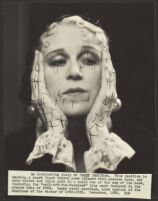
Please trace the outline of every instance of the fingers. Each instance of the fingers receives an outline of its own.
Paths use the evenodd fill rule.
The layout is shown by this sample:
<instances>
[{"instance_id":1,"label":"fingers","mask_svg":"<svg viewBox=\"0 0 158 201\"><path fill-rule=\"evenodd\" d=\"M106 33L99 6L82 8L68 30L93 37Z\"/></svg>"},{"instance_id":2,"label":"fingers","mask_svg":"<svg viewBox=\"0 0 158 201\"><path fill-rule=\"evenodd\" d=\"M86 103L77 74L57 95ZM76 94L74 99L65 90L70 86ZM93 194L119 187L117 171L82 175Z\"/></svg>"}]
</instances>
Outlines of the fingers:
<instances>
[{"instance_id":1,"label":"fingers","mask_svg":"<svg viewBox=\"0 0 158 201\"><path fill-rule=\"evenodd\" d=\"M38 76L38 87L39 95L40 99L42 96L42 101L47 105L48 105L53 108L55 107L55 103L54 105L53 102L49 95L46 85L45 80L45 76L44 67L43 56L41 52L39 52L38 63L39 67Z\"/></svg>"},{"instance_id":2,"label":"fingers","mask_svg":"<svg viewBox=\"0 0 158 201\"><path fill-rule=\"evenodd\" d=\"M38 51L38 56L37 60L38 66L38 101L39 109L38 109L42 117L45 119L47 128L47 130L50 124L51 126L52 118L53 106L52 101L49 95L47 88L46 88L44 72L44 66L43 57L42 53Z\"/></svg>"},{"instance_id":3,"label":"fingers","mask_svg":"<svg viewBox=\"0 0 158 201\"><path fill-rule=\"evenodd\" d=\"M33 65L33 69L31 75L31 87L32 93L31 98L33 105L38 99L38 88L37 84L38 80L38 62L37 64L38 56L38 51L35 51L35 55Z\"/></svg>"},{"instance_id":4,"label":"fingers","mask_svg":"<svg viewBox=\"0 0 158 201\"><path fill-rule=\"evenodd\" d=\"M32 90L31 98L31 102L34 106L36 108L36 112L38 112L43 122L45 121L45 120L42 109L40 106L39 101L39 96L38 81L38 76L39 66L38 62L39 52L38 50L35 50L35 54L32 68L31 79L31 92Z\"/></svg>"},{"instance_id":5,"label":"fingers","mask_svg":"<svg viewBox=\"0 0 158 201\"><path fill-rule=\"evenodd\" d=\"M43 56L41 52L39 52L38 61L39 68L38 79L39 84L38 85L40 94L41 96L41 92L42 93L46 95L48 95L48 91L47 91L45 83L44 68Z\"/></svg>"},{"instance_id":6,"label":"fingers","mask_svg":"<svg viewBox=\"0 0 158 201\"><path fill-rule=\"evenodd\" d=\"M117 97L116 88L116 74L114 69L113 66L110 54L107 48L103 48L102 53L102 77L101 88L104 93L106 93L107 96L110 96Z\"/></svg>"}]
</instances>

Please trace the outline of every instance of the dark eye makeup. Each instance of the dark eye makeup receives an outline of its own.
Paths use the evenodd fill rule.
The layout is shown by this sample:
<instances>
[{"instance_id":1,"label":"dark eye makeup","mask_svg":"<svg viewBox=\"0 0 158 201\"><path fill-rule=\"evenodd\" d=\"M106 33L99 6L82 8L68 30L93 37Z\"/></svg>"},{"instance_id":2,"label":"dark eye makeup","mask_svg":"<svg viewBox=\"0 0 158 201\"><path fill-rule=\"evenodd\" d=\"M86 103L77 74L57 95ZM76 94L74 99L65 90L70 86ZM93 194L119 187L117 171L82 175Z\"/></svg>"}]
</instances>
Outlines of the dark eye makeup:
<instances>
[{"instance_id":1,"label":"dark eye makeup","mask_svg":"<svg viewBox=\"0 0 158 201\"><path fill-rule=\"evenodd\" d=\"M96 52L92 50L83 50L79 56L80 59L83 64L91 66L91 65L95 65L99 63L100 63L100 58Z\"/></svg>"},{"instance_id":2,"label":"dark eye makeup","mask_svg":"<svg viewBox=\"0 0 158 201\"><path fill-rule=\"evenodd\" d=\"M58 52L60 53L57 53L53 54L55 53L49 54L46 58L46 63L50 66L55 67L58 66L56 67L60 66L64 66L66 63L68 59L68 55L64 53L60 52L62 53Z\"/></svg>"},{"instance_id":3,"label":"dark eye makeup","mask_svg":"<svg viewBox=\"0 0 158 201\"><path fill-rule=\"evenodd\" d=\"M93 50L89 50L85 49L87 50L81 50L77 57L77 60L83 64L84 65L90 66L95 65L100 63L101 59L97 53ZM46 58L46 63L51 67L61 67L65 65L66 65L67 61L69 60L69 56L65 53L61 52L60 52L53 54L53 53L48 55Z\"/></svg>"},{"instance_id":4,"label":"dark eye makeup","mask_svg":"<svg viewBox=\"0 0 158 201\"><path fill-rule=\"evenodd\" d=\"M59 56L57 56L54 58L55 57L51 58L51 56L47 62L49 66L64 66L66 63L67 62L66 58L63 57L58 55Z\"/></svg>"}]
</instances>

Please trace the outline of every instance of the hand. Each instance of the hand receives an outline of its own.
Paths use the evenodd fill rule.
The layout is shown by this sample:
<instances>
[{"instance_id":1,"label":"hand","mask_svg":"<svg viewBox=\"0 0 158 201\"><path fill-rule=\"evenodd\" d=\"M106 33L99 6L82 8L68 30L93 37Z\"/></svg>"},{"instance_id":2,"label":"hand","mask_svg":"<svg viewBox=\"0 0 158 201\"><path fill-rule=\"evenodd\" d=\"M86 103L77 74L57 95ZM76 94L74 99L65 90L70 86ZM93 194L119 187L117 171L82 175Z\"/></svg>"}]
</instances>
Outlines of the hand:
<instances>
[{"instance_id":1,"label":"hand","mask_svg":"<svg viewBox=\"0 0 158 201\"><path fill-rule=\"evenodd\" d=\"M32 95L31 100L32 98L32 103L36 109L39 113L42 120L47 130L52 128L52 132L57 133L61 133L59 132L64 131L63 134L65 134L67 123L67 119L63 112L62 112L58 106L50 97L48 91L46 87L44 76L44 68L43 57L42 53L36 50L35 54L35 58L33 68L33 70L31 74L31 81ZM56 122L58 122L58 126L54 126L56 125Z\"/></svg>"},{"instance_id":2,"label":"hand","mask_svg":"<svg viewBox=\"0 0 158 201\"><path fill-rule=\"evenodd\" d=\"M109 132L108 129L110 122L110 118L111 112L118 109L121 105L121 103L117 97L116 86L116 74L112 64L111 58L109 52L107 48L103 48L102 51L102 76L101 87L99 93L91 110L87 117L86 125L87 127L87 131L89 142L92 145L96 143L101 138L105 136L105 131L108 135ZM101 132L102 128L103 127L104 127L104 131L103 133ZM100 130L100 132L97 131Z\"/></svg>"},{"instance_id":3,"label":"hand","mask_svg":"<svg viewBox=\"0 0 158 201\"><path fill-rule=\"evenodd\" d=\"M93 106L90 112L87 117L86 124L88 138L90 143L91 147L84 155L84 159L86 167L87 172L94 172L96 169L101 168L112 171L114 171L123 158L126 157L130 158L134 155L135 151L124 141L118 136L116 134L109 131L108 126L110 119L111 112L117 110L121 105L121 101L117 98L116 85L116 76L108 49L104 48L102 51L102 75L101 88Z\"/></svg>"},{"instance_id":4,"label":"hand","mask_svg":"<svg viewBox=\"0 0 158 201\"><path fill-rule=\"evenodd\" d=\"M53 163L63 163L75 169L74 163L73 160L73 148L71 142L65 138L66 135L67 119L63 112L60 109L50 97L48 91L46 87L44 76L44 66L43 57L42 53L36 50L35 52L35 56L32 73L31 74L31 81L32 95L31 100L32 98L32 103L38 112L45 126L47 131L39 136L36 141L34 148L32 152L29 156L27 160L28 165L29 164L31 163L33 159L42 157L45 153L52 154L53 156Z\"/></svg>"}]
</instances>

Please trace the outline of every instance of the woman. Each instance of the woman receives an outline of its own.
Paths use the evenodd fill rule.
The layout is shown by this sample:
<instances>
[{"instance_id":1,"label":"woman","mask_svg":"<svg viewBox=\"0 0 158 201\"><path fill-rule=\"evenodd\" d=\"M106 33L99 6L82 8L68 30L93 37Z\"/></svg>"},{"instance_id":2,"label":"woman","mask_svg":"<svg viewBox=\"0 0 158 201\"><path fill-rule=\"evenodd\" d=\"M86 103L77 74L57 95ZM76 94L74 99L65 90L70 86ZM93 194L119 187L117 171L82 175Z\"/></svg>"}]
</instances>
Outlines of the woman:
<instances>
[{"instance_id":1,"label":"woman","mask_svg":"<svg viewBox=\"0 0 158 201\"><path fill-rule=\"evenodd\" d=\"M18 153L11 153L12 157L6 155L16 164L15 160L24 162L22 158L27 158L26 163L31 166L25 166L21 165L17 166L7 165L11 169L25 169L40 170L63 171L96 172L123 172L134 171L133 166L137 166L136 170L137 174L141 169L141 164L143 169L144 153L141 149L141 154L139 154L140 144L143 135L144 141L148 142L144 136L144 131L137 131L123 122L123 126L128 129L122 131L131 139L128 144L118 136L121 132L117 134L112 132L110 114L121 107L121 101L118 99L116 89L116 74L113 67L109 51L108 38L106 34L102 29L78 16L66 17L59 21L53 22L41 36L38 48L35 50L35 54L31 76L31 87L32 91L31 100L33 107L29 107L36 113L37 119L36 129L33 132L25 131L26 137L21 140L19 151L24 149L25 144L29 144L25 150L24 154L16 160ZM152 162L147 170L151 171ZM139 132L138 140L134 136ZM14 146L17 146L17 141L15 140ZM133 146L129 145L131 141ZM36 139L32 137L36 135ZM138 144L135 147L134 143Z\"/></svg>"},{"instance_id":2,"label":"woman","mask_svg":"<svg viewBox=\"0 0 158 201\"><path fill-rule=\"evenodd\" d=\"M117 97L116 88L116 77L109 53L108 42L108 38L102 29L84 20L78 16L71 16L63 19L59 22L52 23L40 38L40 45L39 50L36 50L31 78L32 86L32 103L38 112L43 125L45 128L45 132L37 134L37 139L33 150L27 159L27 163L31 164L33 159L40 158L47 153L53 155L52 163L62 163L73 170L84 171L82 161L84 157L85 170L88 172L93 172L99 168L102 168L113 172L117 167L121 160L125 157L131 158L135 152L128 144L115 134L109 131L110 115L112 111L120 107L120 101ZM75 163L73 145L69 139L72 135L77 135L68 129L74 120L79 122L84 121L86 125L86 131L89 144L89 148L84 152L84 156L79 156L77 160L77 168Z\"/></svg>"}]
</instances>

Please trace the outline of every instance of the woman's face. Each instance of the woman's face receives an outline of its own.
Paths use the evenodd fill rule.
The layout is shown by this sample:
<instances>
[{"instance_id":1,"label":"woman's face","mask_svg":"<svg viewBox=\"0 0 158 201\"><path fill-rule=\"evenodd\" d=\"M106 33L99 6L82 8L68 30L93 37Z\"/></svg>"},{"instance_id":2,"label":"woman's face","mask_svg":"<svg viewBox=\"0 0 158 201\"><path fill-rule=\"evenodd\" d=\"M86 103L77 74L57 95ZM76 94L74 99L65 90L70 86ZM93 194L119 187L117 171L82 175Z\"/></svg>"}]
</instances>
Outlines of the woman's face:
<instances>
[{"instance_id":1,"label":"woman's face","mask_svg":"<svg viewBox=\"0 0 158 201\"><path fill-rule=\"evenodd\" d=\"M45 79L47 88L52 100L56 102L66 116L80 116L88 114L91 108L100 89L101 83L101 47L94 42L95 40L87 41L89 40L83 40L83 36L81 32L81 29L74 25L59 25L56 34L48 37L47 40L49 43L48 47L42 47L42 52L44 57L45 71ZM94 36L89 30L88 32Z\"/></svg>"}]
</instances>

